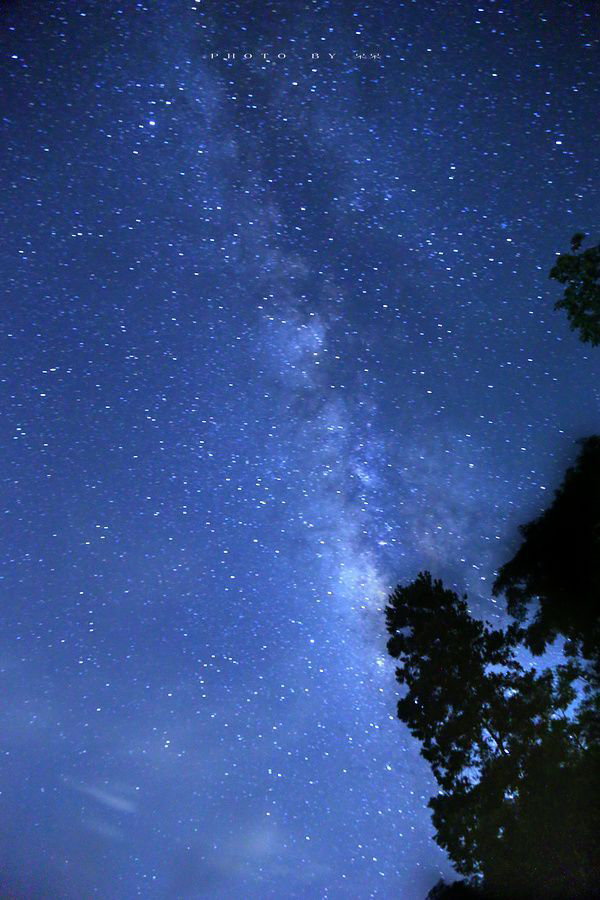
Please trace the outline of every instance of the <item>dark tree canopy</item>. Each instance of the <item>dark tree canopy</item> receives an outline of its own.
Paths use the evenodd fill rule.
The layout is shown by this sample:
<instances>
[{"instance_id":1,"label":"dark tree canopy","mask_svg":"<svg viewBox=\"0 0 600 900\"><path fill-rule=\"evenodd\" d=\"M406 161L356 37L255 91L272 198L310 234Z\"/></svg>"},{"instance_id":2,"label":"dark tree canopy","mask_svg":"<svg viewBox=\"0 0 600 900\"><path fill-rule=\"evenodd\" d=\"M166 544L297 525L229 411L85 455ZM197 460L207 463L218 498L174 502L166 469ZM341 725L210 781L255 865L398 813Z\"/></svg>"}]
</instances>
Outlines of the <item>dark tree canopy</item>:
<instances>
[{"instance_id":1,"label":"dark tree canopy","mask_svg":"<svg viewBox=\"0 0 600 900\"><path fill-rule=\"evenodd\" d=\"M455 881L449 884L441 880L433 887L427 896L427 900L485 900L485 895L482 890L470 885L465 881Z\"/></svg>"},{"instance_id":2,"label":"dark tree canopy","mask_svg":"<svg viewBox=\"0 0 600 900\"><path fill-rule=\"evenodd\" d=\"M535 606L534 618L525 631L526 645L538 655L560 634L571 642L571 650L580 654L586 659L599 659L600 642L600 436L591 436L581 442L582 448L575 465L567 470L563 483L556 492L553 504L536 519L520 528L524 540L514 557L501 567L493 587L494 595L502 593L506 596L509 611L518 621L523 622L530 607Z\"/></svg>"},{"instance_id":3,"label":"dark tree canopy","mask_svg":"<svg viewBox=\"0 0 600 900\"><path fill-rule=\"evenodd\" d=\"M589 248L582 252L578 252L585 237L583 233L576 233L571 240L572 253L560 254L550 273L551 278L566 286L562 298L556 302L554 309L565 309L572 329L579 330L580 338L583 342L589 342L593 345L600 344L600 244Z\"/></svg>"},{"instance_id":4,"label":"dark tree canopy","mask_svg":"<svg viewBox=\"0 0 600 900\"><path fill-rule=\"evenodd\" d=\"M473 884L451 887L456 893L476 886L487 897L581 897L592 893L600 878L596 854L596 834L600 827L596 798L600 760L583 723L571 712L576 701L577 665L569 663L539 672L520 664L516 656L520 628L497 630L470 615L466 601L424 572L408 585L396 587L386 608L389 654L399 661L395 676L406 691L398 703L398 716L422 744L422 756L428 761L439 786L438 794L429 801L438 844L446 850L458 873L474 880Z\"/></svg>"},{"instance_id":5,"label":"dark tree canopy","mask_svg":"<svg viewBox=\"0 0 600 900\"><path fill-rule=\"evenodd\" d=\"M569 468L548 509L520 529L523 541L513 558L500 568L492 593L505 595L513 624L501 631L472 616L466 600L423 571L409 585L399 585L387 600L388 653L397 660L396 679L405 688L397 707L398 716L421 743L421 754L430 765L440 789L429 801L436 839L465 880L435 885L428 900L461 897L575 900L600 896L600 617L600 435L583 439L576 464ZM600 244L579 253L585 235L576 233L571 242L572 253L560 255L549 276L567 287L554 308L565 308L572 328L579 330L581 340L600 345ZM539 656L559 635L563 637L566 662L543 669L522 663L524 648Z\"/></svg>"}]
</instances>

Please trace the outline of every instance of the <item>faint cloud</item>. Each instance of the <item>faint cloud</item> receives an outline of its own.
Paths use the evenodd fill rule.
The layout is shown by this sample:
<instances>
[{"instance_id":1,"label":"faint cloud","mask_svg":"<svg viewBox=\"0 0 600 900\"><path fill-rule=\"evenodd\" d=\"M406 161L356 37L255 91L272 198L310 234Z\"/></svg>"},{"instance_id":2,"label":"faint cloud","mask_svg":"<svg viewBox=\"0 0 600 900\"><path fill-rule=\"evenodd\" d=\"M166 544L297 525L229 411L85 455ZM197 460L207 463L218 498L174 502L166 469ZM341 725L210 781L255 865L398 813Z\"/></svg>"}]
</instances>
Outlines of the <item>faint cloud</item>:
<instances>
[{"instance_id":1,"label":"faint cloud","mask_svg":"<svg viewBox=\"0 0 600 900\"><path fill-rule=\"evenodd\" d=\"M72 782L67 782L68 785L79 792L94 799L108 808L116 811L130 814L137 811L137 805L130 800L105 788L92 785L79 784Z\"/></svg>"}]
</instances>

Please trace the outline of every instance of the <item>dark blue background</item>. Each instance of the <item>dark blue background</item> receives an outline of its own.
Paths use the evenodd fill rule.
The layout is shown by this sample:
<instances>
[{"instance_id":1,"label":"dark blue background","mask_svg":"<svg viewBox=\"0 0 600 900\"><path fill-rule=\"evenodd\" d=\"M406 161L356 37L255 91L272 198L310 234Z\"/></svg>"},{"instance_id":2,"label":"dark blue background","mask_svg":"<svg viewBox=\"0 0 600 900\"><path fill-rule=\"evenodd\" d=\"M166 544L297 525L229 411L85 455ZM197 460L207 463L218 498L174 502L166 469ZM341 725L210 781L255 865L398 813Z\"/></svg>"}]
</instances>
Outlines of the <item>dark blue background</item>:
<instances>
[{"instance_id":1,"label":"dark blue background","mask_svg":"<svg viewBox=\"0 0 600 900\"><path fill-rule=\"evenodd\" d=\"M449 867L433 840L426 802L435 788L418 748L395 718L396 688L380 611L389 588L426 567L471 597L473 609L498 625L505 611L489 594L494 571L518 545L517 527L548 504L580 437L599 429L599 353L579 342L553 304L561 292L547 272L577 229L598 237L598 11L595 2L393 2L106 2L8 3L2 9L2 392L2 681L0 850L5 891L22 897L420 898ZM286 53L281 61L240 60L242 52ZM353 51L380 53L381 59L356 59Z\"/></svg>"}]
</instances>

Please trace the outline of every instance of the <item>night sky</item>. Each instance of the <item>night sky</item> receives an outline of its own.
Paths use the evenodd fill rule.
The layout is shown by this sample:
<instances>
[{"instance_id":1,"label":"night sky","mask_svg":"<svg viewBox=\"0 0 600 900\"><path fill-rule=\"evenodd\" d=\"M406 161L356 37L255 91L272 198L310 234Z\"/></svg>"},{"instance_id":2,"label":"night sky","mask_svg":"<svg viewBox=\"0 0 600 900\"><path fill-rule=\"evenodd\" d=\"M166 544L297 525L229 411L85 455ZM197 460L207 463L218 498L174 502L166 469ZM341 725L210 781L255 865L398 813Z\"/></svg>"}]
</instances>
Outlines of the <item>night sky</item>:
<instances>
[{"instance_id":1,"label":"night sky","mask_svg":"<svg viewBox=\"0 0 600 900\"><path fill-rule=\"evenodd\" d=\"M0 311L2 542L0 853L2 895L21 898L389 898L419 900L451 868L434 841L427 801L436 787L417 745L394 715L397 690L381 610L390 588L427 568L470 598L472 610L498 625L504 621L504 601L489 599L494 572L518 546L517 526L548 506L581 437L600 430L600 354L570 331L564 313L552 310L561 290L547 273L576 230L598 237L599 15L593 2L347 2L116 1L3 3L1 56L2 304Z\"/></svg>"}]
</instances>

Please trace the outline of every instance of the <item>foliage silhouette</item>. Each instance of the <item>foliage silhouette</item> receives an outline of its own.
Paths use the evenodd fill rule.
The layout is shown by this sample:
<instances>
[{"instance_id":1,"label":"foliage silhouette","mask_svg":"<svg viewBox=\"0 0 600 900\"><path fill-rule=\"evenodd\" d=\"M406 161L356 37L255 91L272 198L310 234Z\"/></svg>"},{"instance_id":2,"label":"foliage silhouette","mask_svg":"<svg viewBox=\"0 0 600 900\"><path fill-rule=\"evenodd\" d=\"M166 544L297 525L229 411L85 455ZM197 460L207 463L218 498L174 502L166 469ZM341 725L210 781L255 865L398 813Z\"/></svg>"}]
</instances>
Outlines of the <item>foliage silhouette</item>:
<instances>
[{"instance_id":1,"label":"foliage silhouette","mask_svg":"<svg viewBox=\"0 0 600 900\"><path fill-rule=\"evenodd\" d=\"M428 900L477 897L492 900L543 898L575 900L600 896L600 856L596 850L600 831L600 648L600 435L583 439L576 464L568 469L549 509L520 529L523 541L513 558L501 567L493 586L494 595L505 594L512 625L499 630L472 616L466 601L422 571L412 583L397 586L385 608L389 654L398 661L395 678L406 689L397 706L398 716L422 745L421 753L431 767L440 789L429 801L436 840L465 879L448 885L441 880L430 892ZM600 345L600 244L579 253L585 235L576 233L571 240L572 253L560 255L549 276L567 287L554 308L566 308L571 328L579 330L581 340ZM544 669L523 663L525 649L540 657L559 635L564 638L565 662Z\"/></svg>"},{"instance_id":2,"label":"foliage silhouette","mask_svg":"<svg viewBox=\"0 0 600 900\"><path fill-rule=\"evenodd\" d=\"M580 442L582 448L575 465L567 470L563 483L556 492L552 505L537 518L519 529L524 539L514 558L501 567L493 586L493 594L505 594L509 612L523 625L530 608L534 608L533 617L522 631L522 639L532 653L539 655L560 635L566 639L565 652L573 661L583 682L585 698L579 710L579 720L589 740L600 744L600 436L590 436Z\"/></svg>"},{"instance_id":3,"label":"foliage silhouette","mask_svg":"<svg viewBox=\"0 0 600 900\"><path fill-rule=\"evenodd\" d=\"M524 638L527 646L538 655L560 634L567 638L571 652L589 660L597 658L600 646L600 436L592 436L581 441L582 449L575 465L567 470L563 483L556 492L552 505L533 521L520 527L523 543L513 558L501 567L493 586L493 594L505 593L509 611L518 621L523 622L529 607L534 603L538 605L533 621L526 629Z\"/></svg>"},{"instance_id":4,"label":"foliage silhouette","mask_svg":"<svg viewBox=\"0 0 600 900\"><path fill-rule=\"evenodd\" d=\"M441 880L431 889L427 896L427 900L485 900L485 895L482 890L469 884L467 881L456 881L449 884Z\"/></svg>"},{"instance_id":5,"label":"foliage silhouette","mask_svg":"<svg viewBox=\"0 0 600 900\"><path fill-rule=\"evenodd\" d=\"M586 235L577 232L571 239L571 253L560 254L548 277L566 285L562 298L555 303L554 309L565 309L572 329L579 331L581 341L596 345L600 344L600 244L589 248L579 254L578 252Z\"/></svg>"},{"instance_id":6,"label":"foliage silhouette","mask_svg":"<svg viewBox=\"0 0 600 900\"><path fill-rule=\"evenodd\" d=\"M596 798L598 755L578 717L571 712L577 698L575 682L579 674L578 665L568 662L540 672L522 665L516 657L522 630L516 625L500 631L471 616L465 600L423 571L411 584L396 587L386 608L389 654L398 661L396 678L407 690L398 703L398 716L422 744L422 756L428 761L439 786L438 794L429 801L438 844L446 850L458 873L472 879L464 888L479 888L485 897L580 897L590 893L600 882L600 871L595 861L596 829L600 827Z\"/></svg>"}]
</instances>

